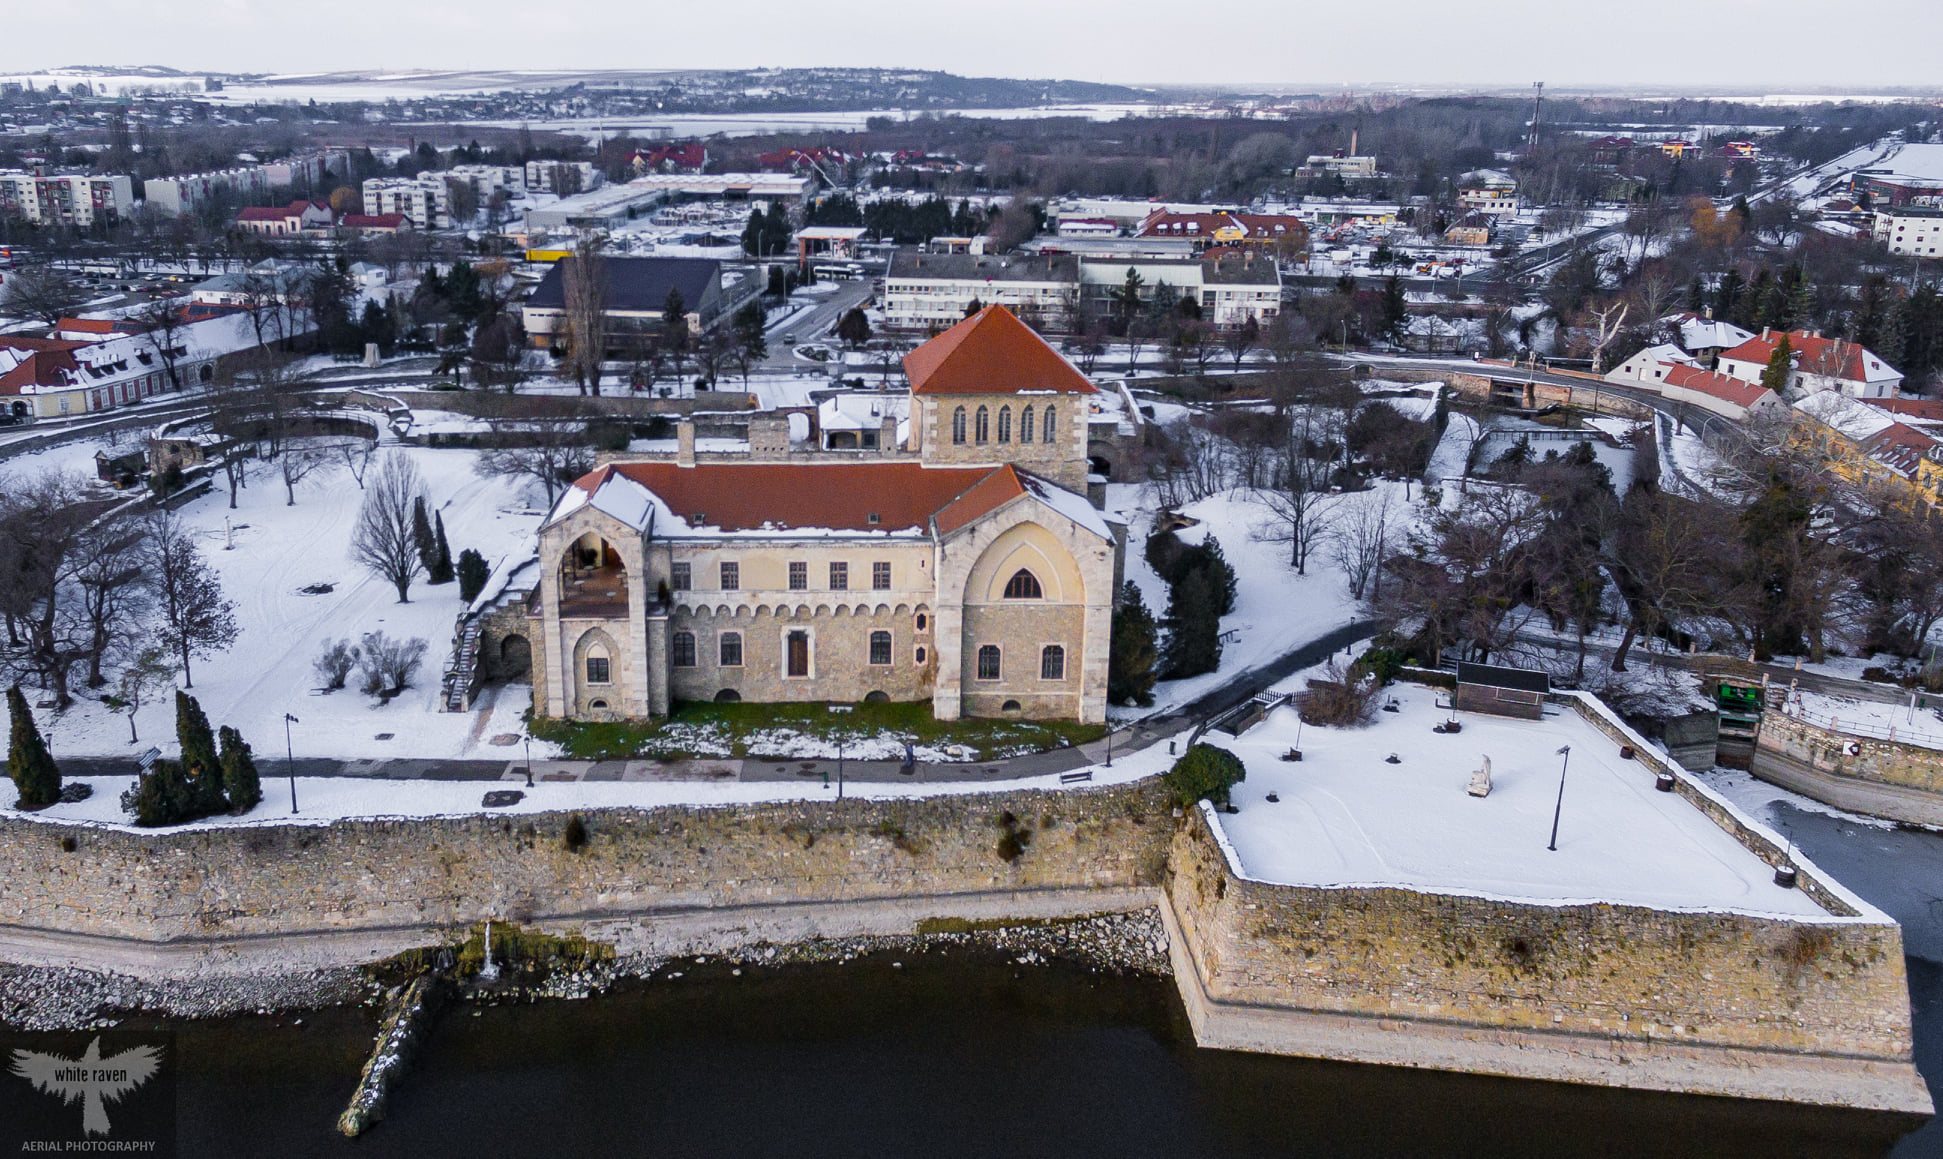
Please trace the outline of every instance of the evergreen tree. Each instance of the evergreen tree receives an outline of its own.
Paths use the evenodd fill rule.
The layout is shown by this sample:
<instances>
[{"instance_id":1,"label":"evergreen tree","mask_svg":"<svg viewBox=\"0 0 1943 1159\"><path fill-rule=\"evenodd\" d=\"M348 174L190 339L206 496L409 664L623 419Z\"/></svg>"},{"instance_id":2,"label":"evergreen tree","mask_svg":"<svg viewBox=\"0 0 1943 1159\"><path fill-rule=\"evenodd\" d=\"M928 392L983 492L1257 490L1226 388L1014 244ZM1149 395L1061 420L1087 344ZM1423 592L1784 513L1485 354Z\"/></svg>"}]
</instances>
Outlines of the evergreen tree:
<instances>
[{"instance_id":1,"label":"evergreen tree","mask_svg":"<svg viewBox=\"0 0 1943 1159\"><path fill-rule=\"evenodd\" d=\"M442 513L435 513L433 534L434 544L433 559L426 566L428 584L436 585L454 581L453 562L443 526Z\"/></svg>"},{"instance_id":2,"label":"evergreen tree","mask_svg":"<svg viewBox=\"0 0 1943 1159\"><path fill-rule=\"evenodd\" d=\"M689 334L686 303L678 289L671 287L663 303L661 334L663 340L672 350L685 347Z\"/></svg>"},{"instance_id":3,"label":"evergreen tree","mask_svg":"<svg viewBox=\"0 0 1943 1159\"><path fill-rule=\"evenodd\" d=\"M176 691L177 733L182 765L191 783L191 816L203 816L224 811L228 804L224 794L222 768L214 734L198 701L181 690Z\"/></svg>"},{"instance_id":4,"label":"evergreen tree","mask_svg":"<svg viewBox=\"0 0 1943 1159\"><path fill-rule=\"evenodd\" d=\"M762 257L766 249L764 236L765 220L761 211L752 208L742 236L742 245L745 252L754 257Z\"/></svg>"},{"instance_id":5,"label":"evergreen tree","mask_svg":"<svg viewBox=\"0 0 1943 1159\"><path fill-rule=\"evenodd\" d=\"M1407 319L1407 300L1404 286L1399 276L1392 274L1385 282L1381 300L1383 332L1393 339L1400 337Z\"/></svg>"},{"instance_id":6,"label":"evergreen tree","mask_svg":"<svg viewBox=\"0 0 1943 1159\"><path fill-rule=\"evenodd\" d=\"M1152 689L1157 677L1156 667L1159 657L1156 645L1156 623L1145 605L1138 585L1129 581L1124 585L1121 606L1114 612L1111 631L1107 698L1110 703L1149 706L1153 703Z\"/></svg>"},{"instance_id":7,"label":"evergreen tree","mask_svg":"<svg viewBox=\"0 0 1943 1159\"><path fill-rule=\"evenodd\" d=\"M1777 393L1784 392L1788 386L1793 368L1792 363L1793 353L1789 335L1784 332L1780 336L1761 377L1761 386Z\"/></svg>"},{"instance_id":8,"label":"evergreen tree","mask_svg":"<svg viewBox=\"0 0 1943 1159\"><path fill-rule=\"evenodd\" d=\"M476 272L467 262L462 260L454 262L445 280L443 296L456 317L469 322L477 318L484 305L480 280Z\"/></svg>"},{"instance_id":9,"label":"evergreen tree","mask_svg":"<svg viewBox=\"0 0 1943 1159\"><path fill-rule=\"evenodd\" d=\"M428 573L437 559L437 546L423 496L414 498L412 518L413 522L413 538L416 550L424 567Z\"/></svg>"},{"instance_id":10,"label":"evergreen tree","mask_svg":"<svg viewBox=\"0 0 1943 1159\"><path fill-rule=\"evenodd\" d=\"M867 316L861 307L856 307L845 313L837 325L836 332L839 339L851 347L859 348L868 342L871 336L871 329Z\"/></svg>"},{"instance_id":11,"label":"evergreen tree","mask_svg":"<svg viewBox=\"0 0 1943 1159\"><path fill-rule=\"evenodd\" d=\"M469 604L478 597L490 577L490 567L481 554L471 549L466 549L460 555L456 568L461 600Z\"/></svg>"},{"instance_id":12,"label":"evergreen tree","mask_svg":"<svg viewBox=\"0 0 1943 1159\"><path fill-rule=\"evenodd\" d=\"M1195 569L1172 587L1165 622L1167 637L1162 657L1164 673L1169 679L1179 679L1216 671L1222 649L1215 591L1208 569Z\"/></svg>"},{"instance_id":13,"label":"evergreen tree","mask_svg":"<svg viewBox=\"0 0 1943 1159\"><path fill-rule=\"evenodd\" d=\"M791 228L787 213L780 200L772 200L769 205L763 231L763 244L770 254L781 254L787 252L791 239Z\"/></svg>"},{"instance_id":14,"label":"evergreen tree","mask_svg":"<svg viewBox=\"0 0 1943 1159\"><path fill-rule=\"evenodd\" d=\"M1713 301L1713 318L1725 321L1734 321L1734 316L1739 304L1739 298L1744 286L1744 281L1738 270L1730 268L1722 276L1717 284Z\"/></svg>"},{"instance_id":15,"label":"evergreen tree","mask_svg":"<svg viewBox=\"0 0 1943 1159\"><path fill-rule=\"evenodd\" d=\"M1202 546L1199 567L1208 572L1211 591L1214 597L1217 616L1230 614L1234 611L1237 595L1237 575L1232 566L1228 564L1218 540L1211 532Z\"/></svg>"},{"instance_id":16,"label":"evergreen tree","mask_svg":"<svg viewBox=\"0 0 1943 1159\"><path fill-rule=\"evenodd\" d=\"M978 297L974 296L966 304L963 309L963 316L968 319L980 312L984 307L982 302Z\"/></svg>"},{"instance_id":17,"label":"evergreen tree","mask_svg":"<svg viewBox=\"0 0 1943 1159\"><path fill-rule=\"evenodd\" d=\"M1707 303L1706 294L1701 278L1697 274L1689 285L1686 305L1689 312L1699 314L1705 311Z\"/></svg>"},{"instance_id":18,"label":"evergreen tree","mask_svg":"<svg viewBox=\"0 0 1943 1159\"><path fill-rule=\"evenodd\" d=\"M136 826L155 827L177 824L194 818L195 787L180 762L159 758L120 799L123 809L133 814Z\"/></svg>"},{"instance_id":19,"label":"evergreen tree","mask_svg":"<svg viewBox=\"0 0 1943 1159\"><path fill-rule=\"evenodd\" d=\"M59 771L47 749L19 686L15 685L8 689L7 698L11 719L10 747L7 763L9 775L18 790L18 807L25 809L43 808L60 800L61 782Z\"/></svg>"},{"instance_id":20,"label":"evergreen tree","mask_svg":"<svg viewBox=\"0 0 1943 1159\"><path fill-rule=\"evenodd\" d=\"M237 730L229 726L223 726L220 730L222 780L231 811L239 815L249 812L261 801L262 793L250 746L243 740Z\"/></svg>"}]
</instances>

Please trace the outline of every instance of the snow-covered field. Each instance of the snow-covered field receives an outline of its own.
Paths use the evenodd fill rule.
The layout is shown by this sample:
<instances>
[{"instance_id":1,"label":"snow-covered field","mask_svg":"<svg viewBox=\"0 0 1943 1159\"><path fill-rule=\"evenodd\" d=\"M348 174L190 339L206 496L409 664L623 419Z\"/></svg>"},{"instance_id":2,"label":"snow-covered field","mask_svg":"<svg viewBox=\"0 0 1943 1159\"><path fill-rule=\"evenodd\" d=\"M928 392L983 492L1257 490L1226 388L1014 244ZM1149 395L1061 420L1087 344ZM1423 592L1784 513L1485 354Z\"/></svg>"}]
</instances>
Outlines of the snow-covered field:
<instances>
[{"instance_id":1,"label":"snow-covered field","mask_svg":"<svg viewBox=\"0 0 1943 1159\"><path fill-rule=\"evenodd\" d=\"M1549 903L1607 901L1669 909L1828 917L1801 891L1775 886L1770 869L1677 794L1655 792L1653 775L1644 765L1621 759L1616 745L1571 711L1537 722L1464 714L1462 734L1437 735L1430 728L1449 714L1437 707L1437 690L1400 684L1389 690L1402 707L1365 729L1300 728L1301 762L1283 762L1279 756L1297 744L1298 717L1292 708L1278 709L1267 721L1228 744L1244 761L1248 776L1231 793L1240 813L1217 817L1248 877L1280 883L1328 886L1386 885ZM1571 745L1557 851L1547 849L1562 758L1555 750ZM1486 754L1493 760L1493 789L1485 799L1467 795L1467 779Z\"/></svg>"},{"instance_id":2,"label":"snow-covered field","mask_svg":"<svg viewBox=\"0 0 1943 1159\"><path fill-rule=\"evenodd\" d=\"M1181 508L1181 513L1202 522L1177 533L1184 542L1199 543L1211 534L1219 540L1224 556L1237 573L1236 611L1221 619L1224 641L1219 670L1201 676L1156 684L1152 709L1109 709L1110 719L1120 720L1162 712L1189 702L1243 672L1276 659L1303 644L1353 621L1360 614L1341 574L1322 549L1311 554L1305 575L1298 575L1290 564L1287 544L1262 541L1257 534L1272 520L1269 509L1242 490L1208 498ZM1125 577L1139 586L1144 602L1157 619L1166 612L1169 588L1145 561L1144 546L1157 512L1157 502L1138 484L1110 484L1107 508L1121 512L1129 523ZM1403 503L1403 484L1378 482L1376 488L1331 499L1345 506L1379 501L1384 494L1391 495L1399 540L1412 510Z\"/></svg>"},{"instance_id":3,"label":"snow-covered field","mask_svg":"<svg viewBox=\"0 0 1943 1159\"><path fill-rule=\"evenodd\" d=\"M233 647L210 659L193 662L194 689L212 723L236 726L264 761L282 751L284 713L300 718L290 731L296 754L343 758L487 756L508 751L483 747L492 734L519 731L530 693L525 685L504 688L491 708L466 715L437 712L439 676L450 654L455 618L462 609L455 583L432 588L415 582L409 604L399 605L393 588L352 562L348 548L359 505L357 484L343 469L299 483L295 506L286 506L282 482L260 463L232 513L223 486L181 508L236 609L240 633ZM431 508L442 514L453 555L472 547L492 562L520 548L536 530L542 512L515 485L474 475L475 451L403 448L420 469ZM327 640L357 638L376 629L391 637L423 637L431 645L412 687L385 707L351 689L318 696L312 664ZM39 713L50 747L57 757L123 755L155 744L173 751L173 704L161 695L136 717L141 744L130 745L128 722L92 699L80 699L66 713ZM300 589L317 584L333 584L330 594L307 595Z\"/></svg>"}]
</instances>

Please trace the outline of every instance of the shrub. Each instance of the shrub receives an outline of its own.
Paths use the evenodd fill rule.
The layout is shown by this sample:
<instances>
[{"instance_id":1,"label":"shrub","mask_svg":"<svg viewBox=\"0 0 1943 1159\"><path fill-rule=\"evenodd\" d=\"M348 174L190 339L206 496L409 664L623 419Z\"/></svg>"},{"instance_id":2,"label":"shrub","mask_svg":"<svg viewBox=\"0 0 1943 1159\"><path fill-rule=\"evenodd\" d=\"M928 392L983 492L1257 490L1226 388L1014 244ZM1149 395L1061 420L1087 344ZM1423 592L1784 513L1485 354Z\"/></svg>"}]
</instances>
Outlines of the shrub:
<instances>
[{"instance_id":1,"label":"shrub","mask_svg":"<svg viewBox=\"0 0 1943 1159\"><path fill-rule=\"evenodd\" d=\"M251 748L233 727L223 726L220 730L222 782L231 812L238 814L247 813L261 801L262 797L258 773L253 761Z\"/></svg>"},{"instance_id":2,"label":"shrub","mask_svg":"<svg viewBox=\"0 0 1943 1159\"><path fill-rule=\"evenodd\" d=\"M469 604L476 599L490 578L490 566L481 554L471 548L461 552L457 565L457 577L459 585L460 599Z\"/></svg>"},{"instance_id":3,"label":"shrub","mask_svg":"<svg viewBox=\"0 0 1943 1159\"><path fill-rule=\"evenodd\" d=\"M351 645L347 638L329 644L322 655L313 664L323 682L326 690L334 691L344 688L349 674L358 664L361 654L358 648Z\"/></svg>"},{"instance_id":4,"label":"shrub","mask_svg":"<svg viewBox=\"0 0 1943 1159\"><path fill-rule=\"evenodd\" d=\"M1201 743L1195 745L1179 758L1163 779L1178 804L1185 807L1205 798L1218 805L1227 804L1231 787L1245 778L1245 769L1238 757L1228 750L1209 744Z\"/></svg>"},{"instance_id":5,"label":"shrub","mask_svg":"<svg viewBox=\"0 0 1943 1159\"><path fill-rule=\"evenodd\" d=\"M1349 678L1353 681L1365 677L1373 677L1379 687L1393 683L1404 665L1403 657L1397 652L1389 648L1373 647L1364 652L1349 668Z\"/></svg>"},{"instance_id":6,"label":"shrub","mask_svg":"<svg viewBox=\"0 0 1943 1159\"><path fill-rule=\"evenodd\" d=\"M409 686L428 648L428 642L421 637L408 640L387 638L382 631L375 631L362 636L362 656L358 663L362 679L361 689L370 696L394 696Z\"/></svg>"},{"instance_id":7,"label":"shrub","mask_svg":"<svg viewBox=\"0 0 1943 1159\"><path fill-rule=\"evenodd\" d=\"M1029 829L1021 827L1016 816L1011 811L1005 811L998 820L1001 833L996 850L1000 858L1009 864L1017 861L1031 843L1032 835Z\"/></svg>"},{"instance_id":8,"label":"shrub","mask_svg":"<svg viewBox=\"0 0 1943 1159\"><path fill-rule=\"evenodd\" d=\"M1367 725L1374 717L1380 682L1374 675L1356 673L1354 669L1347 675L1332 661L1325 679L1310 679L1307 690L1293 698L1301 718L1306 724L1345 727Z\"/></svg>"},{"instance_id":9,"label":"shrub","mask_svg":"<svg viewBox=\"0 0 1943 1159\"><path fill-rule=\"evenodd\" d=\"M578 814L573 814L568 821L563 834L563 845L567 851L577 853L585 847L588 841L588 832L583 818Z\"/></svg>"},{"instance_id":10,"label":"shrub","mask_svg":"<svg viewBox=\"0 0 1943 1159\"><path fill-rule=\"evenodd\" d=\"M121 797L122 808L134 816L135 824L142 827L158 827L182 823L203 815L196 812L196 788L181 762L158 758Z\"/></svg>"}]
</instances>

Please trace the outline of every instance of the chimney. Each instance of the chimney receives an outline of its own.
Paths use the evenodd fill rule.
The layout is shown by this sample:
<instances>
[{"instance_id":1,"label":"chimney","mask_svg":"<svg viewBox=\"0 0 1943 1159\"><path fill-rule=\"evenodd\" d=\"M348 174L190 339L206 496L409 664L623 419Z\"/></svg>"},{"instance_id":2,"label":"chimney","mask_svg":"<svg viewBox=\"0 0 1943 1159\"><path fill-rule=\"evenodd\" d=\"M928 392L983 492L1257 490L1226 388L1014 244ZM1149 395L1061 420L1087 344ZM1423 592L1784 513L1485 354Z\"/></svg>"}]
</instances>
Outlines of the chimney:
<instances>
[{"instance_id":1,"label":"chimney","mask_svg":"<svg viewBox=\"0 0 1943 1159\"><path fill-rule=\"evenodd\" d=\"M1359 131L1356 129L1352 129L1352 135L1350 144L1349 155L1354 157L1357 153Z\"/></svg>"},{"instance_id":2,"label":"chimney","mask_svg":"<svg viewBox=\"0 0 1943 1159\"><path fill-rule=\"evenodd\" d=\"M695 425L692 418L684 418L678 421L677 450L677 464L682 467L692 467L696 465L695 439Z\"/></svg>"},{"instance_id":3,"label":"chimney","mask_svg":"<svg viewBox=\"0 0 1943 1159\"><path fill-rule=\"evenodd\" d=\"M1764 325L1761 337L1763 341L1767 341L1770 337L1770 333L1771 327L1765 326Z\"/></svg>"},{"instance_id":4,"label":"chimney","mask_svg":"<svg viewBox=\"0 0 1943 1159\"><path fill-rule=\"evenodd\" d=\"M885 455L894 455L901 449L896 445L898 420L894 414L886 414L881 419L879 446L881 453Z\"/></svg>"}]
</instances>

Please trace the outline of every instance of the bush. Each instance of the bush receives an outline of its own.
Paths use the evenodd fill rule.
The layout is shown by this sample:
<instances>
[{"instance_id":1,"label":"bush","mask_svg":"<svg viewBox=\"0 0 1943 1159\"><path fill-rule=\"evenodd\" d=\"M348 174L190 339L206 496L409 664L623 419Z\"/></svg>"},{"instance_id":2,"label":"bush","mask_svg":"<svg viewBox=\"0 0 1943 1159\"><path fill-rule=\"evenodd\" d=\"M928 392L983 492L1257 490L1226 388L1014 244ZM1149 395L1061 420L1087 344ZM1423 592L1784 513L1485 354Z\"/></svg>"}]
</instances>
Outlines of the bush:
<instances>
[{"instance_id":1,"label":"bush","mask_svg":"<svg viewBox=\"0 0 1943 1159\"><path fill-rule=\"evenodd\" d=\"M361 689L368 695L389 697L394 696L409 686L428 648L428 642L422 638L390 640L382 631L374 631L362 637L362 656L358 662L362 680Z\"/></svg>"},{"instance_id":2,"label":"bush","mask_svg":"<svg viewBox=\"0 0 1943 1159\"><path fill-rule=\"evenodd\" d=\"M1349 668L1349 677L1352 681L1367 677L1374 677L1379 687L1393 683L1404 665L1404 658L1397 652L1389 648L1373 647L1366 650Z\"/></svg>"},{"instance_id":3,"label":"bush","mask_svg":"<svg viewBox=\"0 0 1943 1159\"><path fill-rule=\"evenodd\" d=\"M361 654L358 648L351 645L347 638L329 644L323 654L313 664L328 691L344 689L349 673L358 666Z\"/></svg>"},{"instance_id":4,"label":"bush","mask_svg":"<svg viewBox=\"0 0 1943 1159\"><path fill-rule=\"evenodd\" d=\"M1210 744L1200 743L1190 748L1162 778L1179 805L1187 807L1204 798L1218 805L1228 804L1231 787L1245 778L1245 769L1238 757L1227 750Z\"/></svg>"},{"instance_id":5,"label":"bush","mask_svg":"<svg viewBox=\"0 0 1943 1159\"><path fill-rule=\"evenodd\" d=\"M1372 674L1344 674L1338 665L1331 663L1326 679L1310 679L1307 690L1293 698L1301 718L1306 724L1345 727L1366 725L1374 718L1377 697L1382 683Z\"/></svg>"},{"instance_id":6,"label":"bush","mask_svg":"<svg viewBox=\"0 0 1943 1159\"><path fill-rule=\"evenodd\" d=\"M563 845L567 851L578 853L586 846L588 839L588 832L583 818L577 813L570 817L563 834Z\"/></svg>"},{"instance_id":7,"label":"bush","mask_svg":"<svg viewBox=\"0 0 1943 1159\"><path fill-rule=\"evenodd\" d=\"M246 814L262 800L258 773L253 761L251 748L233 727L223 726L220 730L222 782L231 813Z\"/></svg>"},{"instance_id":8,"label":"bush","mask_svg":"<svg viewBox=\"0 0 1943 1159\"><path fill-rule=\"evenodd\" d=\"M490 566L479 552L467 548L460 555L457 565L457 575L461 600L469 604L476 599L490 578Z\"/></svg>"},{"instance_id":9,"label":"bush","mask_svg":"<svg viewBox=\"0 0 1943 1159\"><path fill-rule=\"evenodd\" d=\"M158 758L121 797L122 808L133 815L136 826L157 827L183 823L202 815L196 812L196 789L186 769L177 761Z\"/></svg>"}]
</instances>

